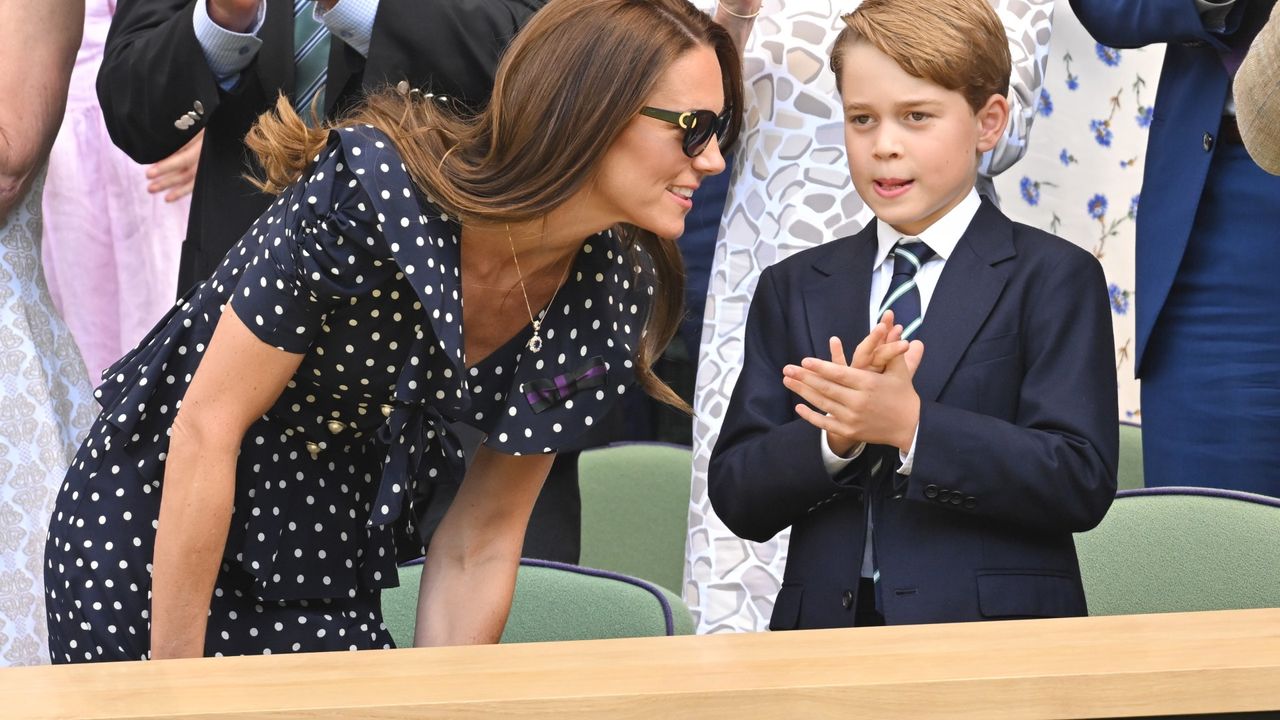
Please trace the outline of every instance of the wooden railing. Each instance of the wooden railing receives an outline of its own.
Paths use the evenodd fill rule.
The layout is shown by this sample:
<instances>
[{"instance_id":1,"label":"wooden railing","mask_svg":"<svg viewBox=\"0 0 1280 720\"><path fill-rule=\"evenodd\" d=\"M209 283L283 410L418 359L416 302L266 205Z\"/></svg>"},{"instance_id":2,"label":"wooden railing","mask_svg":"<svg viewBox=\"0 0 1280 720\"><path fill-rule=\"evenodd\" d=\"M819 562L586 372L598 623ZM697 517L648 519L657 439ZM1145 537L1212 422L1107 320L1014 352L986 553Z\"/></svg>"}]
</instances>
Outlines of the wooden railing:
<instances>
[{"instance_id":1,"label":"wooden railing","mask_svg":"<svg viewBox=\"0 0 1280 720\"><path fill-rule=\"evenodd\" d=\"M1277 609L728 635L123 663L0 670L0 718L82 717L361 718L481 717L492 714L555 718L854 718L858 717L1083 718L1280 710L1280 613Z\"/></svg>"}]
</instances>

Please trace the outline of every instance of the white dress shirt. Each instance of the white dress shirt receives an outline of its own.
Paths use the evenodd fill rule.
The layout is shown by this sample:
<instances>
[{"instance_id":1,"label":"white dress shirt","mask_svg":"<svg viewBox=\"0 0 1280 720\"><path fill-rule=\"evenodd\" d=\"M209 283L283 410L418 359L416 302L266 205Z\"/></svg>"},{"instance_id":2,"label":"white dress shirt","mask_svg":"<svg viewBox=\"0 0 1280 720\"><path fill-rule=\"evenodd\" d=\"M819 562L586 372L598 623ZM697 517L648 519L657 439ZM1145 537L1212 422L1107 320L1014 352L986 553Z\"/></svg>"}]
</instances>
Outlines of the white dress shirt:
<instances>
[{"instance_id":1,"label":"white dress shirt","mask_svg":"<svg viewBox=\"0 0 1280 720\"><path fill-rule=\"evenodd\" d=\"M287 0L263 0L258 9L258 17L253 27L246 33L233 32L215 23L208 15L207 0L197 2L193 15L193 25L196 38L219 85L224 91L231 90L238 83L241 72L248 67L260 50L263 41L257 36L265 20L267 1L282 2ZM315 19L326 25L331 35L337 37L367 58L370 46L373 27L380 0L339 0L329 12L322 12L318 5L313 10Z\"/></svg>"}]
</instances>

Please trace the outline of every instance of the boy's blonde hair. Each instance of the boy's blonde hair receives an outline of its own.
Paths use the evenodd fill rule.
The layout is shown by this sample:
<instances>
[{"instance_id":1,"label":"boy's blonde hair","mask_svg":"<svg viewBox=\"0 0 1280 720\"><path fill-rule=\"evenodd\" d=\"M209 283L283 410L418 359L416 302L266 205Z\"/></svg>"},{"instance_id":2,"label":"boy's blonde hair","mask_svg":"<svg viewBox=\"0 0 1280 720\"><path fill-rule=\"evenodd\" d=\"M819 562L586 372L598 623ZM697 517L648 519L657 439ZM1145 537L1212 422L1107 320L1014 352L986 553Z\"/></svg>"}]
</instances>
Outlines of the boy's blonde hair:
<instances>
[{"instance_id":1,"label":"boy's blonde hair","mask_svg":"<svg viewBox=\"0 0 1280 720\"><path fill-rule=\"evenodd\" d=\"M893 60L908 74L962 94L976 113L994 93L1007 97L1012 60L1004 27L987 0L864 0L854 12L841 16L846 25L837 37L831 51L830 65L839 86L844 52L857 41L868 42Z\"/></svg>"}]
</instances>

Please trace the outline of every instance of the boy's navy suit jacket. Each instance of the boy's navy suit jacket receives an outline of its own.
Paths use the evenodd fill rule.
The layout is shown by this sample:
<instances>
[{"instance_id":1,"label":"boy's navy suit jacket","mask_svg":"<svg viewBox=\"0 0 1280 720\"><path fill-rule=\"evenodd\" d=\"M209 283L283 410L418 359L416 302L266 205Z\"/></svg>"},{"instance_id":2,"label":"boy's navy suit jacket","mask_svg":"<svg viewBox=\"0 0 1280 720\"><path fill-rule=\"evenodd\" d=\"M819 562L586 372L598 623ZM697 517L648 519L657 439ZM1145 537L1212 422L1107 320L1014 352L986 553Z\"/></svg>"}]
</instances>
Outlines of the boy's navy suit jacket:
<instances>
[{"instance_id":1,"label":"boy's navy suit jacket","mask_svg":"<svg viewBox=\"0 0 1280 720\"><path fill-rule=\"evenodd\" d=\"M1011 221L985 200L943 269L918 336L926 350L913 382L922 402L912 474L898 475L898 449L872 445L833 479L822 465L819 430L795 415L797 397L782 386L782 368L807 356L829 359L828 337L839 336L849 349L867 335L870 284L878 241L874 223L855 235L801 252L763 271L747 319L745 359L709 468L709 497L717 514L739 536L760 542L792 527L784 580L773 611L772 630L852 626L870 502L883 613L889 624L1082 615L1087 611L1071 534L1099 524L1115 494L1118 445L1116 384L1109 299L1101 268L1090 254L1057 237Z\"/></svg>"}]
</instances>

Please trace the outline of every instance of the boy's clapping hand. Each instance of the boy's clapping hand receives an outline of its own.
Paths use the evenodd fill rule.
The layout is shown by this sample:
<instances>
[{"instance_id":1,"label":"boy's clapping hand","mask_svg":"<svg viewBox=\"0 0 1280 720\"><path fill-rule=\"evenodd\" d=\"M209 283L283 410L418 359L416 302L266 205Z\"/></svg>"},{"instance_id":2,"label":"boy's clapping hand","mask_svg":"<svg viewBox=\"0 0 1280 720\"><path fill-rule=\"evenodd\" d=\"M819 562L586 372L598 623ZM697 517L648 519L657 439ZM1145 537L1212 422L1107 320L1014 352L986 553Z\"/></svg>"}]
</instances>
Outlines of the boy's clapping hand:
<instances>
[{"instance_id":1,"label":"boy's clapping hand","mask_svg":"<svg viewBox=\"0 0 1280 720\"><path fill-rule=\"evenodd\" d=\"M902 327L894 324L892 311L887 311L881 320L855 349L851 358L846 360L841 340L833 336L830 341L831 360L807 357L798 365L787 365L783 370L783 385L808 402L796 404L796 413L808 422L827 432L829 446L837 455L847 456L861 443L894 445L904 452L909 450L918 423L920 401L912 385L912 378L923 356L924 347L920 341L901 340Z\"/></svg>"}]
</instances>

